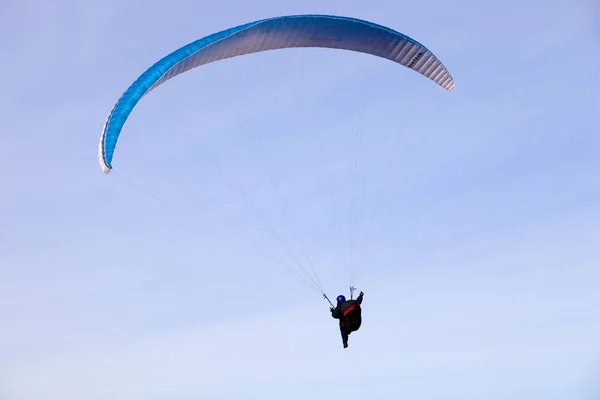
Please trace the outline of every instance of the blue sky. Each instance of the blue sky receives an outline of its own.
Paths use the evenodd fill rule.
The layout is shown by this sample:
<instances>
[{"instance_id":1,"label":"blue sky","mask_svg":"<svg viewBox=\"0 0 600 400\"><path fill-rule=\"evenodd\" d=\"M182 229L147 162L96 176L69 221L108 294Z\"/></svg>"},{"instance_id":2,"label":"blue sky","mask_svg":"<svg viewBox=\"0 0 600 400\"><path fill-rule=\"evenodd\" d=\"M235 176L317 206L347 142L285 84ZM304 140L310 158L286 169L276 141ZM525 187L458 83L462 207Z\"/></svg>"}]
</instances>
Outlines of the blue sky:
<instances>
[{"instance_id":1,"label":"blue sky","mask_svg":"<svg viewBox=\"0 0 600 400\"><path fill-rule=\"evenodd\" d=\"M594 1L543 1L487 3L471 0L416 2L301 2L260 1L222 4L175 0L165 3L112 0L82 2L4 1L0 10L0 32L5 95L0 97L0 153L2 157L0 216L0 399L50 399L324 399L353 395L377 399L591 399L599 394L600 358L600 182L599 135L600 11ZM249 55L204 66L168 82L142 100L126 123L110 175L102 174L97 159L97 144L104 120L119 96L140 73L169 51L212 32L259 18L296 13L322 13L354 16L393 27L426 44L447 66L457 83L450 94L410 70L374 57L339 51L298 49ZM347 291L349 264L358 266L356 286L365 291L363 326L342 350L338 329L319 294L284 273L297 270L282 243L306 266L312 261L328 294ZM361 139L359 168L351 168L352 148ZM362 206L351 207L354 188L364 194ZM352 220L357 234L354 247L347 240ZM239 183L254 206L234 191Z\"/></svg>"}]
</instances>

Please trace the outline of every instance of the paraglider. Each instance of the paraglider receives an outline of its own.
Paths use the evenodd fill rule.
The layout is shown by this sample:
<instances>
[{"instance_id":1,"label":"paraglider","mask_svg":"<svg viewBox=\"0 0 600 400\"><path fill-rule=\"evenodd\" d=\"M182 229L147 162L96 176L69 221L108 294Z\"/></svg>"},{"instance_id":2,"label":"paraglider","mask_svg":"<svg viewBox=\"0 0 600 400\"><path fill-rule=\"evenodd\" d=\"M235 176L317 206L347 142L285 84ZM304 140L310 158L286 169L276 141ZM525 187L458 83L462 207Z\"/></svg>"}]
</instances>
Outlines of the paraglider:
<instances>
[{"instance_id":1,"label":"paraglider","mask_svg":"<svg viewBox=\"0 0 600 400\"><path fill-rule=\"evenodd\" d=\"M408 36L390 28L367 21L343 16L321 15L290 15L259 20L223 30L192 42L163 57L138 77L117 101L106 120L101 134L98 151L99 162L103 173L111 172L115 149L123 127L129 116L140 100L152 90L178 75L197 67L220 60L263 51L291 48L327 48L359 52L383 58L413 70L450 92L454 87L453 78L439 59L425 46ZM344 349L348 347L348 335L359 329L362 322L361 311L363 292L354 300L346 300L344 295L337 296L337 307L330 302L318 280L307 276L309 280L330 304L332 317L339 320Z\"/></svg>"},{"instance_id":2,"label":"paraglider","mask_svg":"<svg viewBox=\"0 0 600 400\"><path fill-rule=\"evenodd\" d=\"M356 331L360 328L362 321L362 313L361 306L363 299L364 293L361 291L357 299L346 300L345 295L339 295L336 299L337 303L336 307L330 307L330 311L333 318L339 320L339 326L344 349L348 347L348 337L351 333ZM352 294L353 287L351 291Z\"/></svg>"}]
</instances>

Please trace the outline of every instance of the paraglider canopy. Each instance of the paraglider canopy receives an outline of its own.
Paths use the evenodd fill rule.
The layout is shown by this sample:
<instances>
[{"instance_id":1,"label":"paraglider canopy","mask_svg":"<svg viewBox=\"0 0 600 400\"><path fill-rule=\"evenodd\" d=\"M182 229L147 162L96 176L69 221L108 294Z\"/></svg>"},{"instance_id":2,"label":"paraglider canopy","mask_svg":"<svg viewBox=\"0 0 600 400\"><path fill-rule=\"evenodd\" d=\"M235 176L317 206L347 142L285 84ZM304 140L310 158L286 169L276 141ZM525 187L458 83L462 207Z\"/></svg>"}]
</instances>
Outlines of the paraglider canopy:
<instances>
[{"instance_id":1,"label":"paraglider canopy","mask_svg":"<svg viewBox=\"0 0 600 400\"><path fill-rule=\"evenodd\" d=\"M426 47L415 40L390 28L367 21L349 17L326 15L292 15L264 19L231 28L212 34L182 47L161 59L148 69L128 88L115 105L104 125L99 145L99 160L102 170L106 173L110 172L114 153L121 130L131 112L141 98L153 89L170 79L193 68L215 61L252 53L285 48L315 47L341 49L364 53L384 58L400 64L421 74L447 90L454 89L454 81L445 67Z\"/></svg>"}]
</instances>

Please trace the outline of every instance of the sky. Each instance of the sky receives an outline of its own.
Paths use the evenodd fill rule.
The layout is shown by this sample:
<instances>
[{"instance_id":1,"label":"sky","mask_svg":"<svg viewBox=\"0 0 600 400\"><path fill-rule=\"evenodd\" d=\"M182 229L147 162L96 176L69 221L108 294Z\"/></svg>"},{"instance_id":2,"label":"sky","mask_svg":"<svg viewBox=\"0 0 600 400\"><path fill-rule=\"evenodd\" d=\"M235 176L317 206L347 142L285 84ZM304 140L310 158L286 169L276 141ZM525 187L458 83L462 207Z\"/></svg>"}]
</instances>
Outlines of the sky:
<instances>
[{"instance_id":1,"label":"sky","mask_svg":"<svg viewBox=\"0 0 600 400\"><path fill-rule=\"evenodd\" d=\"M233 2L110 0L97 1L9 0L0 4L3 94L0 98L0 154L4 165L0 174L0 400L142 399L326 399L353 396L376 399L588 400L600 397L600 160L599 156L600 8L591 0L481 2L473 0L414 2L274 1ZM141 100L125 125L110 174L101 173L96 153L104 120L121 94L145 69L172 50L213 32L260 18L299 13L337 14L361 18L394 28L425 44L441 59L455 79L456 89L449 93L405 67L364 54L318 49L291 49L244 56L204 66L169 81ZM326 300L304 280L313 266L319 283L330 297L347 292L351 282L364 291L363 324L343 350L337 322L330 317Z\"/></svg>"}]
</instances>

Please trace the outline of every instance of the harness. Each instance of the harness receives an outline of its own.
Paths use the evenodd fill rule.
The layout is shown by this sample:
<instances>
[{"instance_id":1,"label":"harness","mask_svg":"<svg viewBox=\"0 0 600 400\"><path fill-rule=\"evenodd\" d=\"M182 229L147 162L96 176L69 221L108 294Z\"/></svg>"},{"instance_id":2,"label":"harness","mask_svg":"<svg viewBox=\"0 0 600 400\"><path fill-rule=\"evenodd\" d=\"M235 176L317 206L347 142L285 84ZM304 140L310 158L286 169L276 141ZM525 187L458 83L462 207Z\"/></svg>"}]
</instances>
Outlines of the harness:
<instances>
[{"instance_id":1,"label":"harness","mask_svg":"<svg viewBox=\"0 0 600 400\"><path fill-rule=\"evenodd\" d=\"M358 305L356 304L352 304L348 309L343 312L344 317L348 316L348 314L349 314L356 309L357 309Z\"/></svg>"},{"instance_id":2,"label":"harness","mask_svg":"<svg viewBox=\"0 0 600 400\"><path fill-rule=\"evenodd\" d=\"M348 333L358 330L360 328L362 320L360 314L360 305L356 304L351 304L343 313L343 319L340 324L345 327Z\"/></svg>"}]
</instances>

